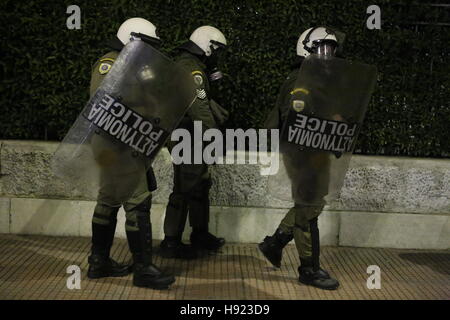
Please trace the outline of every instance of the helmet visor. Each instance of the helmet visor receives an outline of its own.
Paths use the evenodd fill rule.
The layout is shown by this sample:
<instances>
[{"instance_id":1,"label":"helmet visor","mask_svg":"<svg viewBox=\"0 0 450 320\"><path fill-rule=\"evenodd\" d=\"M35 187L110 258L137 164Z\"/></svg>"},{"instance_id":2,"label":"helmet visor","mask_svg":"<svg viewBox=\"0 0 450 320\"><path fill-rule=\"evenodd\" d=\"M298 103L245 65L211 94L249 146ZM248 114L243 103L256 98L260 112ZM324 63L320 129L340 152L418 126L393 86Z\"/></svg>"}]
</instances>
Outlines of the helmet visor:
<instances>
[{"instance_id":1,"label":"helmet visor","mask_svg":"<svg viewBox=\"0 0 450 320\"><path fill-rule=\"evenodd\" d=\"M313 50L313 52L319 55L333 56L336 54L337 46L337 42L333 40L321 40L323 41L318 41L314 43Z\"/></svg>"}]
</instances>

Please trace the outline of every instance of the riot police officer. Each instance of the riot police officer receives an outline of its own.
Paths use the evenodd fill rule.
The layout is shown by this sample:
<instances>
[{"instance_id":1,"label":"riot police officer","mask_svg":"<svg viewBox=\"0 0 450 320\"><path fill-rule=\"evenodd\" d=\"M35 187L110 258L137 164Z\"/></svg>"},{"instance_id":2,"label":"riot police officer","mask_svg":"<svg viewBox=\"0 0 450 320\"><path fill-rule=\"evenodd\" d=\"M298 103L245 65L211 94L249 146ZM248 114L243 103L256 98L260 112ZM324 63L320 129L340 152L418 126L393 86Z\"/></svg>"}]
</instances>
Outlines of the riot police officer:
<instances>
[{"instance_id":1,"label":"riot police officer","mask_svg":"<svg viewBox=\"0 0 450 320\"><path fill-rule=\"evenodd\" d=\"M174 164L174 186L167 206L164 227L165 238L162 242L160 248L161 255L165 257L188 259L197 257L198 250L216 250L224 245L225 240L215 236L208 231L210 209L209 196L209 191L211 187L211 177L206 164L192 164ZM211 26L201 26L194 31L190 37L189 41L180 46L175 60L177 64L186 69L192 76L192 80L196 85L197 97L187 114L178 127L188 130L192 137L194 133L194 121L201 121L204 130L217 127L225 121L228 113L210 98L210 81L216 81L222 77L218 62L222 52L227 44L226 38L220 30ZM193 230L190 236L191 246L184 244L181 240L188 213L190 224ZM168 147L172 150L174 143L170 143Z\"/></svg>"},{"instance_id":2,"label":"riot police officer","mask_svg":"<svg viewBox=\"0 0 450 320\"><path fill-rule=\"evenodd\" d=\"M91 254L88 259L89 264L88 277L92 279L106 277L119 277L129 274L133 269L133 282L136 286L160 289L166 288L176 280L173 276L164 273L152 263L151 230L150 213L152 193L156 188L156 182L151 166L147 172L141 171L144 178L139 180L135 189L124 203L120 198L120 194L127 186L113 177L113 173L105 169L101 171L99 192L92 220L92 243ZM142 18L132 18L125 21L120 27L115 38L109 44L112 50L100 58L93 66L89 93L93 96L103 79L109 72L123 47L130 41L131 33L137 35L140 39L149 43L153 46L158 46L160 40L156 33L156 27L150 22ZM133 257L133 266L122 265L110 258L110 250L113 243L118 211L122 205L126 213L126 222L125 227L129 248ZM92 149L97 162L101 161L99 151L108 141L97 134L92 140Z\"/></svg>"},{"instance_id":3,"label":"riot police officer","mask_svg":"<svg viewBox=\"0 0 450 320\"><path fill-rule=\"evenodd\" d=\"M281 264L282 249L294 238L300 259L299 280L302 284L311 285L323 289L333 290L338 288L339 282L328 274L324 269L320 268L319 258L320 252L318 218L325 204L323 198L327 193L327 185L329 173L329 164L327 158L316 152L304 150L301 155L301 159L294 159L285 154L283 160L287 169L287 173L292 179L292 189L298 196L294 207L290 209L272 236L267 236L259 245L259 249L264 255L275 267L279 268ZM268 128L280 128L285 121L293 100L294 95L308 93L303 88L295 88L295 83L303 60L311 54L334 56L339 44L335 32L324 27L316 27L307 30L301 34L297 44L297 60L292 71L287 78L281 88L275 107L270 114L266 123ZM298 197L302 201L297 201Z\"/></svg>"}]
</instances>

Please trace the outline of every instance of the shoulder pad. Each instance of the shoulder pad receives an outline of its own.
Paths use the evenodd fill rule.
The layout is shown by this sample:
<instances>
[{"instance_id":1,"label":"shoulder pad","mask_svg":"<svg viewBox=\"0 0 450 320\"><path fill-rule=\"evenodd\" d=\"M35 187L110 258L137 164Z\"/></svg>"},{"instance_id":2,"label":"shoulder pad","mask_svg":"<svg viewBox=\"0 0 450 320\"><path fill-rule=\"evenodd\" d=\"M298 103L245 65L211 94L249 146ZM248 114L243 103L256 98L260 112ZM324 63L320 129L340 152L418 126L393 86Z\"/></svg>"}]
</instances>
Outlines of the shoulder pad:
<instances>
[{"instance_id":1,"label":"shoulder pad","mask_svg":"<svg viewBox=\"0 0 450 320\"><path fill-rule=\"evenodd\" d=\"M98 68L98 72L102 75L103 75L107 74L110 70L115 60L116 59L108 58L102 58L101 60L100 58L100 63Z\"/></svg>"},{"instance_id":2,"label":"shoulder pad","mask_svg":"<svg viewBox=\"0 0 450 320\"><path fill-rule=\"evenodd\" d=\"M195 84L198 86L200 86L204 84L204 76L202 72L197 70L192 72L191 73L194 79Z\"/></svg>"},{"instance_id":3,"label":"shoulder pad","mask_svg":"<svg viewBox=\"0 0 450 320\"><path fill-rule=\"evenodd\" d=\"M302 88L296 88L289 93L292 95L296 93L301 92L307 95L309 94L309 90Z\"/></svg>"}]
</instances>

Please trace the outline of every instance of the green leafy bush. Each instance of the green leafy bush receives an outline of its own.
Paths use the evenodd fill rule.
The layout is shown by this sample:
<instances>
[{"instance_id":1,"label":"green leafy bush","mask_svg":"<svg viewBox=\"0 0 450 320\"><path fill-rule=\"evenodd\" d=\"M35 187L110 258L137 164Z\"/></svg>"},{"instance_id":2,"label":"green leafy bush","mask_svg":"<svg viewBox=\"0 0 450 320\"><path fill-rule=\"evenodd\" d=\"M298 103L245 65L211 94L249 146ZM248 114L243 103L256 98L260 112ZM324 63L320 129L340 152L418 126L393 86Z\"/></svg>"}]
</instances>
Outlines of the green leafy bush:
<instances>
[{"instance_id":1,"label":"green leafy bush","mask_svg":"<svg viewBox=\"0 0 450 320\"><path fill-rule=\"evenodd\" d=\"M357 146L357 153L370 154L446 157L450 156L449 131L450 110L449 105L449 56L450 30L448 24L449 8L398 1L381 0L376 2L381 8L382 30L368 30L366 24L368 3L361 1L316 1L290 0L262 1L251 0L231 1L171 1L167 0L135 1L112 0L51 2L42 0L26 1L1 0L0 5L1 44L0 57L0 102L1 108L0 139L35 139L58 140L64 136L88 98L88 90L91 68L96 59L107 51L105 42L111 38L125 19L136 16L147 18L157 26L159 34L164 41L163 50L167 53L185 41L196 27L205 24L217 26L225 33L230 43L223 69L227 74L217 91L218 99L232 114L227 127L261 127L269 111L273 107L277 93L294 59L296 42L301 32L311 26L324 25L331 26L346 33L345 54L350 59L376 65L379 71L378 83ZM76 3L82 11L81 30L68 30L66 26L66 8Z\"/></svg>"}]
</instances>

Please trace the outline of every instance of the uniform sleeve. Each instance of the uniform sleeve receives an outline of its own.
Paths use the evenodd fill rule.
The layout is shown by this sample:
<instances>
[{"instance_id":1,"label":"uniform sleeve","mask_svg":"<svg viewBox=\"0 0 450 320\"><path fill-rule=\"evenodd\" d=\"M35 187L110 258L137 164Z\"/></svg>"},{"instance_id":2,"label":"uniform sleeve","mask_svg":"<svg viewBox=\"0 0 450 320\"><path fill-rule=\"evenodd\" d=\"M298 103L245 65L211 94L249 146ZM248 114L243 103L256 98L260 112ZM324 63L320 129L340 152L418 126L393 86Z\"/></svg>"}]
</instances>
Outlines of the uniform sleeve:
<instances>
[{"instance_id":1,"label":"uniform sleeve","mask_svg":"<svg viewBox=\"0 0 450 320\"><path fill-rule=\"evenodd\" d=\"M210 105L210 100L208 96L207 85L208 80L206 76L202 71L192 67L189 70L192 76L192 80L195 84L196 88L196 99L187 113L190 118L194 121L201 121L205 129L212 128L216 128L217 124L214 118Z\"/></svg>"},{"instance_id":2,"label":"uniform sleeve","mask_svg":"<svg viewBox=\"0 0 450 320\"><path fill-rule=\"evenodd\" d=\"M289 110L289 105L291 98L290 93L293 85L292 81L290 77L288 77L283 84L278 95L275 106L271 111L268 116L265 122L265 127L269 129L277 129L275 128L281 129L283 123L286 117Z\"/></svg>"},{"instance_id":3,"label":"uniform sleeve","mask_svg":"<svg viewBox=\"0 0 450 320\"><path fill-rule=\"evenodd\" d=\"M281 122L283 123L286 119L288 115L293 102L297 97L297 95L295 87L295 80L297 79L290 77L289 76L283 86L282 92L283 94L279 99L278 105L280 117Z\"/></svg>"},{"instance_id":4,"label":"uniform sleeve","mask_svg":"<svg viewBox=\"0 0 450 320\"><path fill-rule=\"evenodd\" d=\"M111 57L103 57L100 59L94 64L91 75L90 88L90 96L92 97L104 78L111 68L115 60L115 58Z\"/></svg>"}]
</instances>

